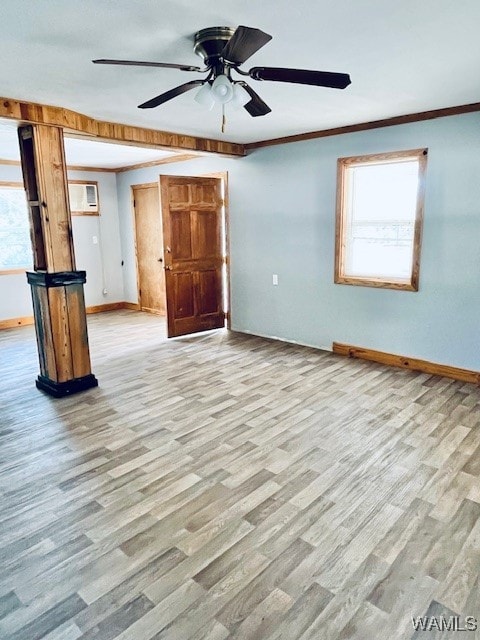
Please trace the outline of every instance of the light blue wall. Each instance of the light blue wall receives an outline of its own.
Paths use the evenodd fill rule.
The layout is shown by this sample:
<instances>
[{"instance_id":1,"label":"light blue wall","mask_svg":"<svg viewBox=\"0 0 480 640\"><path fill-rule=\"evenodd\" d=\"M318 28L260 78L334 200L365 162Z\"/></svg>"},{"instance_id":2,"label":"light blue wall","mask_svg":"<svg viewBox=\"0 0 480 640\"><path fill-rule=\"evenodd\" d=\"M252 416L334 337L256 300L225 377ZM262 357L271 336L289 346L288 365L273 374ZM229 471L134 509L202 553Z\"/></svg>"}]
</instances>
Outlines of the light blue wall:
<instances>
[{"instance_id":1,"label":"light blue wall","mask_svg":"<svg viewBox=\"0 0 480 640\"><path fill-rule=\"evenodd\" d=\"M206 158L117 174L71 173L70 178L98 180L102 216L98 219L74 218L74 232L78 267L87 269L86 302L88 306L123 300L137 302L137 290L130 185L158 180L158 174L201 175L228 170L230 206L232 328L326 348L336 341L480 371L480 340L477 322L480 314L480 114L453 117L261 149L242 159ZM419 292L407 292L333 284L336 169L337 157L421 147L429 147L424 227ZM30 293L24 275L0 276L0 319L32 315ZM11 181L22 180L19 167L0 165L0 180ZM272 286L273 273L279 274L279 286ZM97 234L102 245L93 245L92 238ZM101 259L106 270L103 278Z\"/></svg>"},{"instance_id":2,"label":"light blue wall","mask_svg":"<svg viewBox=\"0 0 480 640\"><path fill-rule=\"evenodd\" d=\"M86 305L91 306L107 304L124 300L124 288L121 261L121 251L116 182L116 177L114 173L99 172L82 172L68 171L68 177L72 179L97 181L100 216L73 216L72 221L74 244L77 269L87 271L87 281L84 288ZM95 236L98 242L92 243Z\"/></svg>"},{"instance_id":3,"label":"light blue wall","mask_svg":"<svg viewBox=\"0 0 480 640\"><path fill-rule=\"evenodd\" d=\"M229 181L231 176L235 176L234 184L230 184L230 198L239 193L243 193L243 184L241 180L241 167L246 158L236 159L213 157L200 157L193 160L167 164L118 173L117 178L117 185L122 256L124 263L123 269L125 289L125 301L138 303L138 292L136 268L134 222L132 206L131 189L133 185L158 182L160 174L164 175L197 176L220 172L229 172ZM241 201L241 194L237 198Z\"/></svg>"},{"instance_id":4,"label":"light blue wall","mask_svg":"<svg viewBox=\"0 0 480 640\"><path fill-rule=\"evenodd\" d=\"M130 187L135 184L157 181L159 174L198 175L228 170L229 179L231 254L232 328L325 348L336 341L480 371L480 341L478 327L480 306L480 114L464 115L261 149L242 159L206 158L117 174L117 187L126 301L137 302L137 289ZM419 292L410 292L333 284L336 175L336 162L339 157L429 147L424 227ZM273 273L279 274L279 286L272 286Z\"/></svg>"},{"instance_id":5,"label":"light blue wall","mask_svg":"<svg viewBox=\"0 0 480 640\"><path fill-rule=\"evenodd\" d=\"M480 114L470 114L267 148L257 151L241 162L242 195L231 209L232 256L232 328L328 348L335 341L472 369L480 370L480 335L478 326L480 312ZM429 147L423 240L419 292L409 292L333 284L336 170L336 161L339 157ZM272 286L272 273L278 273L279 287ZM237 175L233 173L230 184L235 184Z\"/></svg>"}]
</instances>

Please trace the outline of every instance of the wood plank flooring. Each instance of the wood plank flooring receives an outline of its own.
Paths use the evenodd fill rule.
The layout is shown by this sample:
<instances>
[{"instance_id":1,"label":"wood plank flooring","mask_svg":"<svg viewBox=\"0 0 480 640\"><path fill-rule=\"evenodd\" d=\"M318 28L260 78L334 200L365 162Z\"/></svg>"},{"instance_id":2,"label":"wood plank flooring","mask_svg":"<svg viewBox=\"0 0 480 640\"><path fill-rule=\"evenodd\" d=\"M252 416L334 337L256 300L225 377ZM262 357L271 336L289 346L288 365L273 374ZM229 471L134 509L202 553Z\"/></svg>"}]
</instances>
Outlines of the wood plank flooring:
<instances>
[{"instance_id":1,"label":"wood plank flooring","mask_svg":"<svg viewBox=\"0 0 480 640\"><path fill-rule=\"evenodd\" d=\"M100 388L57 401L33 388L38 369L33 327L0 331L0 637L4 640L344 640L479 637L479 632L414 631L412 616L457 616L461 626L468 615L480 619L480 389L472 385L345 358L317 350L224 331L167 341L162 318L123 310L89 317L91 355Z\"/></svg>"}]
</instances>

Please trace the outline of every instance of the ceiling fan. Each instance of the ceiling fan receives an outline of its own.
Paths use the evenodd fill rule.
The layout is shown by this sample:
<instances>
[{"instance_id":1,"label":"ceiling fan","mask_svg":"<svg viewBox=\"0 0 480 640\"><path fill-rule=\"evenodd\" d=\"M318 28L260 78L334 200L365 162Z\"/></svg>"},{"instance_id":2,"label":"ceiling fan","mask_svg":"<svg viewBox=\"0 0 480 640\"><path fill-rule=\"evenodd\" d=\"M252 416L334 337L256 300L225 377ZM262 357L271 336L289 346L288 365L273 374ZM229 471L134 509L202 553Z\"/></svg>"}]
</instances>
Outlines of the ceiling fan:
<instances>
[{"instance_id":1,"label":"ceiling fan","mask_svg":"<svg viewBox=\"0 0 480 640\"><path fill-rule=\"evenodd\" d=\"M257 81L275 81L342 89L346 88L351 82L349 74L299 69L257 66L245 71L239 66L271 40L272 36L258 29L240 25L236 30L230 27L213 27L200 30L194 35L194 52L204 59L204 69L197 66L156 62L104 59L92 60L96 64L107 64L171 68L189 72L208 73L205 78L184 83L139 105L142 110L156 107L194 88L200 88L195 97L196 101L210 108L217 102L223 105L231 101L244 108L252 117L267 115L272 110L245 81L232 79L232 71Z\"/></svg>"}]
</instances>

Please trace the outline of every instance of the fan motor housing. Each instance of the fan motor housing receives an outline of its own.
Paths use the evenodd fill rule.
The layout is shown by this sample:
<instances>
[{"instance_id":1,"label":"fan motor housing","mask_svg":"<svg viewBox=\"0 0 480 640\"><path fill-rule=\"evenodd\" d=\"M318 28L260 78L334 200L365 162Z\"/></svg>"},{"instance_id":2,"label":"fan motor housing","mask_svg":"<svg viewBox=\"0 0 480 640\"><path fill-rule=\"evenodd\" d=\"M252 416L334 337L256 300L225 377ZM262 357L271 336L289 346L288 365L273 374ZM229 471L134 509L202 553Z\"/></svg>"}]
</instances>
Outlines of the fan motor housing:
<instances>
[{"instance_id":1,"label":"fan motor housing","mask_svg":"<svg viewBox=\"0 0 480 640\"><path fill-rule=\"evenodd\" d=\"M200 30L194 35L194 52L198 55L203 58L207 66L214 66L221 54L223 50L235 31L233 27L211 27Z\"/></svg>"}]
</instances>

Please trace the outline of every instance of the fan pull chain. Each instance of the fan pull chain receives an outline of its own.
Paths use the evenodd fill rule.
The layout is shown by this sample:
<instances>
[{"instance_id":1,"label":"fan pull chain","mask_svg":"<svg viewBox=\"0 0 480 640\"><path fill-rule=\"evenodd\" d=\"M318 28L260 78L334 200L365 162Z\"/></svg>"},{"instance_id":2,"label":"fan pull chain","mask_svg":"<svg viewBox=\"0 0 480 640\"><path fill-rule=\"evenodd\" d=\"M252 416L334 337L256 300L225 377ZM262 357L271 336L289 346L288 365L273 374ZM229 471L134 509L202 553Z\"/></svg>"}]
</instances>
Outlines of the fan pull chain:
<instances>
[{"instance_id":1,"label":"fan pull chain","mask_svg":"<svg viewBox=\"0 0 480 640\"><path fill-rule=\"evenodd\" d=\"M225 108L225 104L222 104L222 117L221 132L224 133L225 133L226 123Z\"/></svg>"}]
</instances>

